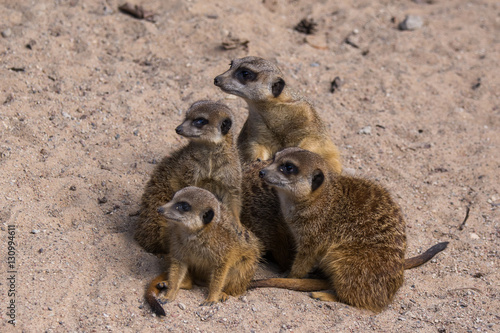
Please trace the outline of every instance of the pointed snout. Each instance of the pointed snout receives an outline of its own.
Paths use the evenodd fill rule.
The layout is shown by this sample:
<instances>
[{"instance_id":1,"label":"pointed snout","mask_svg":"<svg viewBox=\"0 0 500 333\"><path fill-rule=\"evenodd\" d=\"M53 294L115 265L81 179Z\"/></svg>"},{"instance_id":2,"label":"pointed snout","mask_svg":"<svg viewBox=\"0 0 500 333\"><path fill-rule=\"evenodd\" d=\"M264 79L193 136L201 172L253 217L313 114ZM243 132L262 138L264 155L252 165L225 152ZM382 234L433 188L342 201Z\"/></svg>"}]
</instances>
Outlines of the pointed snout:
<instances>
[{"instance_id":1,"label":"pointed snout","mask_svg":"<svg viewBox=\"0 0 500 333\"><path fill-rule=\"evenodd\" d=\"M182 135L183 131L183 129L182 125L178 125L180 126L177 126L175 130L177 134Z\"/></svg>"},{"instance_id":2,"label":"pointed snout","mask_svg":"<svg viewBox=\"0 0 500 333\"><path fill-rule=\"evenodd\" d=\"M261 171L260 169L259 176L260 178L264 178L266 174L266 172L263 168Z\"/></svg>"},{"instance_id":3,"label":"pointed snout","mask_svg":"<svg viewBox=\"0 0 500 333\"><path fill-rule=\"evenodd\" d=\"M220 76L218 76L214 78L214 85L220 87L220 86L222 82L222 78L221 80Z\"/></svg>"}]
</instances>

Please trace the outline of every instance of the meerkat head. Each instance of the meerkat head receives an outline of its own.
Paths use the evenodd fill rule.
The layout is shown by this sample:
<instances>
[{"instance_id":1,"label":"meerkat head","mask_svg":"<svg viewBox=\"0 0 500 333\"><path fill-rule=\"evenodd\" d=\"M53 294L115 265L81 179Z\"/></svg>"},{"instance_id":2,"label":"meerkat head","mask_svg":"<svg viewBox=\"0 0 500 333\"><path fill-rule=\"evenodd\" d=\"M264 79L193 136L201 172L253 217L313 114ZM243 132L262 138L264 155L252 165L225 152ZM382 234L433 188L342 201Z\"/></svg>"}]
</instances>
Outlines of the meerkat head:
<instances>
[{"instance_id":1,"label":"meerkat head","mask_svg":"<svg viewBox=\"0 0 500 333\"><path fill-rule=\"evenodd\" d=\"M191 106L187 112L184 122L176 128L176 133L192 140L198 140L219 143L223 141L229 133L232 127L233 121L233 115L230 109L224 104L218 102L208 101L198 101Z\"/></svg>"},{"instance_id":2,"label":"meerkat head","mask_svg":"<svg viewBox=\"0 0 500 333\"><path fill-rule=\"evenodd\" d=\"M230 64L230 69L224 73L218 76L214 80L214 84L220 88L225 92L231 94L241 97L248 102L267 101L279 98L283 91L285 84L281 70L273 63L264 59L256 57L247 57L233 60Z\"/></svg>"},{"instance_id":3,"label":"meerkat head","mask_svg":"<svg viewBox=\"0 0 500 333\"><path fill-rule=\"evenodd\" d=\"M312 152L295 147L291 148L286 148L276 153L272 164L263 169L259 172L259 176L267 183L277 189L279 193L292 197L299 201L311 197L311 194L320 190L324 183L325 177L325 173L328 169L326 164L322 157Z\"/></svg>"},{"instance_id":4,"label":"meerkat head","mask_svg":"<svg viewBox=\"0 0 500 333\"><path fill-rule=\"evenodd\" d=\"M162 214L169 223L173 223L178 226L186 229L191 232L196 232L204 228L211 223L217 223L220 216L220 204L216 197L210 192L201 188L191 186L182 189L176 192L172 200L166 204L158 208L158 213Z\"/></svg>"}]
</instances>

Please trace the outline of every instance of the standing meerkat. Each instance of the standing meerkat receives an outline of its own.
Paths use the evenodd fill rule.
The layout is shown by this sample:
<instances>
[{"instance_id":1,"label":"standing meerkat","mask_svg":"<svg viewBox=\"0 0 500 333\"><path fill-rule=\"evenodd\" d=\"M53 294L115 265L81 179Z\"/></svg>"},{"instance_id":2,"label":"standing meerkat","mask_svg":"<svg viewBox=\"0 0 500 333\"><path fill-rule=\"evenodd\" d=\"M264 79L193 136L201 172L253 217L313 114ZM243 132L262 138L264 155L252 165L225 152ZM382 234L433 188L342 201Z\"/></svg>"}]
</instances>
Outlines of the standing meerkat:
<instances>
[{"instance_id":1,"label":"standing meerkat","mask_svg":"<svg viewBox=\"0 0 500 333\"><path fill-rule=\"evenodd\" d=\"M247 57L231 61L229 70L214 79L214 84L227 93L241 97L247 102L249 109L248 118L243 127L238 138L238 146L243 161L268 160L279 150L289 147L299 147L317 153L323 157L337 173L341 173L341 164L338 150L331 140L326 130L325 125L312 105L301 97L292 92L286 84L281 71L276 65L269 61L258 57Z\"/></svg>"},{"instance_id":2,"label":"standing meerkat","mask_svg":"<svg viewBox=\"0 0 500 333\"><path fill-rule=\"evenodd\" d=\"M240 224L231 211L209 191L195 187L186 187L175 193L173 200L157 209L165 217L164 226L169 232L169 271L155 278L147 290L146 299L156 313L162 315L166 315L157 298L159 292L158 283L168 289L163 301L172 302L176 297L180 288L190 289L193 281L199 281L208 283L208 296L201 305L210 305L227 300L228 295L236 296L245 292L254 274L261 252L261 246L258 238ZM167 282L159 282L166 277Z\"/></svg>"},{"instance_id":3,"label":"standing meerkat","mask_svg":"<svg viewBox=\"0 0 500 333\"><path fill-rule=\"evenodd\" d=\"M327 162L317 154L297 148L289 148L277 153L272 164L260 171L260 176L268 184L277 190L283 215L296 242L297 252L288 279L268 279L255 283L252 287L272 286L300 290L320 290L328 287L333 292L313 292L312 297L320 300L340 302L378 312L388 305L403 282L404 269L418 266L446 247L446 243L441 243L434 247L436 252L420 258L413 258L405 262L406 241L405 224L400 208L392 199L387 190L375 183L362 179L340 175L331 170ZM328 284L309 285L322 280L296 280L305 276L316 265L328 278Z\"/></svg>"},{"instance_id":4,"label":"standing meerkat","mask_svg":"<svg viewBox=\"0 0 500 333\"><path fill-rule=\"evenodd\" d=\"M140 207L139 221L135 234L135 238L146 251L154 253L168 253L168 243L163 241L165 230L160 227L164 222L164 217L157 212L157 208L171 200L175 192L187 186L197 186L208 190L231 209L235 216L239 217L241 208L241 166L238 156L237 148L234 142L232 126L233 122L233 116L231 111L225 104L209 101L198 101L191 106L187 112L184 122L175 129L177 133L189 139L189 143L161 161L155 168L142 196Z\"/></svg>"}]
</instances>

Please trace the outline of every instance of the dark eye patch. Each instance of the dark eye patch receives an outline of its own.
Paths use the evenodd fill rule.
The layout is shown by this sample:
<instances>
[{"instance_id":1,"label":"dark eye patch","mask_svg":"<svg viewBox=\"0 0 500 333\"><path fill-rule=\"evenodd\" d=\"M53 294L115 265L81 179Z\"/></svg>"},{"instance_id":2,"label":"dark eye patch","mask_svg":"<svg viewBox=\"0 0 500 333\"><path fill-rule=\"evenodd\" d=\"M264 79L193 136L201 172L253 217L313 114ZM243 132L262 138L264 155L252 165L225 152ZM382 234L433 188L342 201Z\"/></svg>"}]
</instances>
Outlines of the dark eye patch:
<instances>
[{"instance_id":1,"label":"dark eye patch","mask_svg":"<svg viewBox=\"0 0 500 333\"><path fill-rule=\"evenodd\" d=\"M175 209L182 212L187 212L191 210L191 205L189 203L185 202L180 202L176 204Z\"/></svg>"},{"instance_id":2,"label":"dark eye patch","mask_svg":"<svg viewBox=\"0 0 500 333\"><path fill-rule=\"evenodd\" d=\"M192 123L194 127L200 128L209 123L207 119L203 118L196 118Z\"/></svg>"},{"instance_id":3,"label":"dark eye patch","mask_svg":"<svg viewBox=\"0 0 500 333\"><path fill-rule=\"evenodd\" d=\"M290 162L286 162L279 167L279 171L286 175L294 174L298 174L299 171L297 166Z\"/></svg>"},{"instance_id":4,"label":"dark eye patch","mask_svg":"<svg viewBox=\"0 0 500 333\"><path fill-rule=\"evenodd\" d=\"M241 68L237 70L235 74L236 78L242 83L245 84L243 83L254 81L257 79L257 74L254 72L248 69L244 68Z\"/></svg>"}]
</instances>

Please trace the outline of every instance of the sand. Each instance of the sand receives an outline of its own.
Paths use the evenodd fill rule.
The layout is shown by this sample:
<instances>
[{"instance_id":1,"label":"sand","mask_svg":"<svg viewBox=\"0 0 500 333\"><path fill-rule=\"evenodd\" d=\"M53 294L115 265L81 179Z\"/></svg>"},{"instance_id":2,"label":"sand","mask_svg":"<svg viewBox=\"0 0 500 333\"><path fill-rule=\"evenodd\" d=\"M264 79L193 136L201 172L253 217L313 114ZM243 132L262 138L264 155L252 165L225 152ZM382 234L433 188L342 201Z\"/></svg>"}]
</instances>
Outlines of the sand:
<instances>
[{"instance_id":1,"label":"sand","mask_svg":"<svg viewBox=\"0 0 500 333\"><path fill-rule=\"evenodd\" d=\"M136 19L117 10L122 1L111 0L5 1L0 1L0 224L1 230L0 331L5 332L199 332L369 332L457 332L500 331L499 247L500 243L500 3L493 1L434 0L430 1L315 1L286 0L244 1L136 1L154 14L152 21ZM237 114L237 124L241 127L248 113L243 100L223 93L213 85L213 77L227 70L231 59L252 54L278 62L288 84L314 102L342 156L344 167L353 174L377 181L389 189L406 214L409 256L416 255L437 242L450 241L449 248L423 267L407 271L404 284L389 307L378 315L342 304L317 302L304 293L273 289L251 290L241 297L210 307L199 307L207 292L203 287L181 292L175 302L166 305L167 317L155 317L144 300L144 287L161 269L161 259L142 250L133 239L139 200L156 162L187 142L174 132L190 104L200 99L224 100ZM397 28L407 15L419 15L423 25L408 32ZM315 35L306 35L293 29L304 17L317 23ZM261 264L256 277L277 276L269 267ZM337 76L342 84L332 94L331 83ZM14 313L16 326L8 322Z\"/></svg>"}]
</instances>

